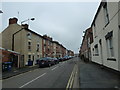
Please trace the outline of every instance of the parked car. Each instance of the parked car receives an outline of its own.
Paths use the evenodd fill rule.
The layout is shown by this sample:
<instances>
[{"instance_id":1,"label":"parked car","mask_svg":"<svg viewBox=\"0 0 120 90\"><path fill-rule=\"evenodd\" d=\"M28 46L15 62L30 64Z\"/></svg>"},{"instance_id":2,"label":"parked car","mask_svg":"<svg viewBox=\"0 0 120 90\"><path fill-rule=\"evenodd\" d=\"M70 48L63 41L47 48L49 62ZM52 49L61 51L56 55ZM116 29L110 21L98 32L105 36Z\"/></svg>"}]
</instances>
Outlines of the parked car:
<instances>
[{"instance_id":1,"label":"parked car","mask_svg":"<svg viewBox=\"0 0 120 90\"><path fill-rule=\"evenodd\" d=\"M63 62L64 61L69 59L69 56L64 56L63 58Z\"/></svg>"},{"instance_id":2,"label":"parked car","mask_svg":"<svg viewBox=\"0 0 120 90\"><path fill-rule=\"evenodd\" d=\"M55 64L55 59L50 57L51 59L51 65L55 65L56 63Z\"/></svg>"},{"instance_id":3,"label":"parked car","mask_svg":"<svg viewBox=\"0 0 120 90\"><path fill-rule=\"evenodd\" d=\"M37 59L35 64L37 64L35 65L39 64L39 60L41 59Z\"/></svg>"},{"instance_id":4,"label":"parked car","mask_svg":"<svg viewBox=\"0 0 120 90\"><path fill-rule=\"evenodd\" d=\"M53 61L51 57L43 57L45 58L40 58L38 63L39 65L39 67L43 67L47 66L51 67L49 66L53 65L54 62Z\"/></svg>"},{"instance_id":5,"label":"parked car","mask_svg":"<svg viewBox=\"0 0 120 90\"><path fill-rule=\"evenodd\" d=\"M63 57L59 57L61 58L58 58L59 62L62 62L63 61Z\"/></svg>"},{"instance_id":6,"label":"parked car","mask_svg":"<svg viewBox=\"0 0 120 90\"><path fill-rule=\"evenodd\" d=\"M53 58L56 65L57 64L59 63L59 59L55 58Z\"/></svg>"}]
</instances>

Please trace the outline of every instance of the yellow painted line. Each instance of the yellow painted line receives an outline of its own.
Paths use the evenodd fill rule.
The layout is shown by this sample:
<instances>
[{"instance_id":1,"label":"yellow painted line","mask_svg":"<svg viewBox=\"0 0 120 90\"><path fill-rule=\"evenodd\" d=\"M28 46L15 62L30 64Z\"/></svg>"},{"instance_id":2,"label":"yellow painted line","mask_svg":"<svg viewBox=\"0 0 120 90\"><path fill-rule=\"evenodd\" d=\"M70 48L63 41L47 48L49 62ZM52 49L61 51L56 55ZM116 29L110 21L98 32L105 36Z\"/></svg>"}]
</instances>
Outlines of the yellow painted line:
<instances>
[{"instance_id":1,"label":"yellow painted line","mask_svg":"<svg viewBox=\"0 0 120 90\"><path fill-rule=\"evenodd\" d=\"M72 88L73 83L74 79L73 80L74 75L75 65L74 67L70 77L68 82L67 85L66 90L69 90L67 89Z\"/></svg>"},{"instance_id":2,"label":"yellow painted line","mask_svg":"<svg viewBox=\"0 0 120 90\"><path fill-rule=\"evenodd\" d=\"M66 88L69 88L70 82L73 75L73 70L72 73L70 77Z\"/></svg>"},{"instance_id":3,"label":"yellow painted line","mask_svg":"<svg viewBox=\"0 0 120 90\"><path fill-rule=\"evenodd\" d=\"M66 90L68 90L73 87L74 80L75 76L77 73L77 68L76 70L77 66L75 65L72 72L68 82L67 85Z\"/></svg>"}]
</instances>

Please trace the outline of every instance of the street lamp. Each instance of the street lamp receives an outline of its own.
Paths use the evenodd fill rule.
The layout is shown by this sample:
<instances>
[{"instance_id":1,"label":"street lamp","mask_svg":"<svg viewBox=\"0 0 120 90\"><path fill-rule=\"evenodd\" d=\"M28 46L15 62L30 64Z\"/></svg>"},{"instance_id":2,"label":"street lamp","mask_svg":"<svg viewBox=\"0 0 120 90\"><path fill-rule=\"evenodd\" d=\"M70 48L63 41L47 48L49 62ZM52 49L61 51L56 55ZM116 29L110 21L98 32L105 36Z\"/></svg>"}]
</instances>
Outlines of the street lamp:
<instances>
[{"instance_id":1,"label":"street lamp","mask_svg":"<svg viewBox=\"0 0 120 90\"><path fill-rule=\"evenodd\" d=\"M35 18L31 18L31 19L28 19L21 22L21 26L22 24L23 23L27 21L30 22L28 21L33 20L31 21L35 20Z\"/></svg>"},{"instance_id":2,"label":"street lamp","mask_svg":"<svg viewBox=\"0 0 120 90\"><path fill-rule=\"evenodd\" d=\"M4 13L1 11L0 9L0 13Z\"/></svg>"},{"instance_id":3,"label":"street lamp","mask_svg":"<svg viewBox=\"0 0 120 90\"><path fill-rule=\"evenodd\" d=\"M21 28L21 29L14 33L13 32L12 39L12 49L14 52L14 38L15 34L16 34L23 30L25 28ZM32 19L28 19L21 22L21 26L22 24L22 23L27 21L32 20L32 21L36 19L34 18L30 18Z\"/></svg>"}]
</instances>

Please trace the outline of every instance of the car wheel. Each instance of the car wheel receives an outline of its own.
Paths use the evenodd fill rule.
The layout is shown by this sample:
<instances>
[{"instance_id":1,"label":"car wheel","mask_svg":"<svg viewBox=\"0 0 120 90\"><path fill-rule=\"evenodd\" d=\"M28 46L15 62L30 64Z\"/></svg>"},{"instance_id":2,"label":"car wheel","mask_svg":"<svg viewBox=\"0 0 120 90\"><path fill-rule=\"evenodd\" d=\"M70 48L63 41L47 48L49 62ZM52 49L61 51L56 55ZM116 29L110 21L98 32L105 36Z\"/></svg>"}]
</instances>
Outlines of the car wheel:
<instances>
[{"instance_id":1,"label":"car wheel","mask_svg":"<svg viewBox=\"0 0 120 90\"><path fill-rule=\"evenodd\" d=\"M51 65L52 64L48 64L49 68Z\"/></svg>"}]
</instances>

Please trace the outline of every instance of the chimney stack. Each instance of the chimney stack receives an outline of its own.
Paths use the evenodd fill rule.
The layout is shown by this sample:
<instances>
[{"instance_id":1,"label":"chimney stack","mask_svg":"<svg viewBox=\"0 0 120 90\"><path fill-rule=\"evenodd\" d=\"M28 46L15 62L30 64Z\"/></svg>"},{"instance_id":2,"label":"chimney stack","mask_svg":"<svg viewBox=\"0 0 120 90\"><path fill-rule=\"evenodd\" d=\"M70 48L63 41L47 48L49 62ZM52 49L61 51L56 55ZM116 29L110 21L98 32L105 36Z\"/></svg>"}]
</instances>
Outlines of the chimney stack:
<instances>
[{"instance_id":1,"label":"chimney stack","mask_svg":"<svg viewBox=\"0 0 120 90\"><path fill-rule=\"evenodd\" d=\"M14 17L15 18L10 18L9 21L9 25L12 24L17 24L18 19Z\"/></svg>"},{"instance_id":2,"label":"chimney stack","mask_svg":"<svg viewBox=\"0 0 120 90\"><path fill-rule=\"evenodd\" d=\"M28 26L30 25L26 24L22 24L22 26L26 29L28 29Z\"/></svg>"}]
</instances>

